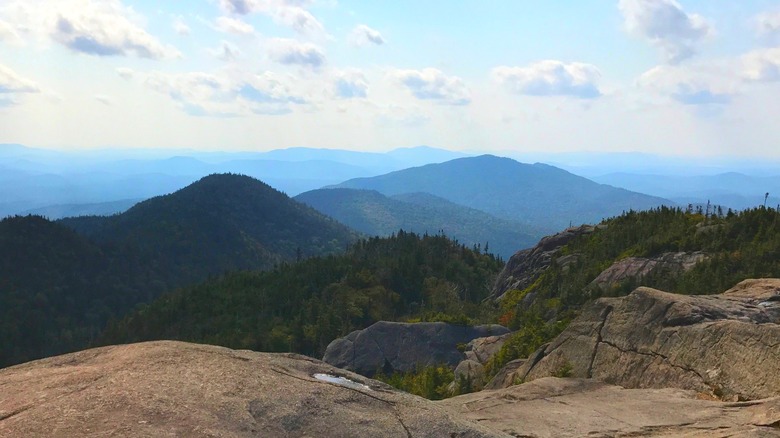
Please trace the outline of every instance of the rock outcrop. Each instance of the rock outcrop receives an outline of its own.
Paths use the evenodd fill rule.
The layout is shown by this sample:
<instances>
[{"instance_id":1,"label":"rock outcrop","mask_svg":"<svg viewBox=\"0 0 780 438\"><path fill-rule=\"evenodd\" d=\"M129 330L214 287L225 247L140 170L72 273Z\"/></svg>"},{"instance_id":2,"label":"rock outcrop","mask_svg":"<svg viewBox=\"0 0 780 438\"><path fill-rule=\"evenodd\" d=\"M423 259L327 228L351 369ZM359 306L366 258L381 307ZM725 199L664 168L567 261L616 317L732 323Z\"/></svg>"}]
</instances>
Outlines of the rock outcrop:
<instances>
[{"instance_id":1,"label":"rock outcrop","mask_svg":"<svg viewBox=\"0 0 780 438\"><path fill-rule=\"evenodd\" d=\"M732 437L780 437L780 398L732 403L702 399L696 392L676 389L625 389L592 379L545 378L495 391L483 391L434 402L391 389L387 385L300 355L260 353L169 341L164 341L99 348L36 361L0 370L0 437L146 437L169 436L204 437L452 437L456 438L563 437Z\"/></svg>"},{"instance_id":2,"label":"rock outcrop","mask_svg":"<svg viewBox=\"0 0 780 438\"><path fill-rule=\"evenodd\" d=\"M598 288L604 293L622 285L626 281L640 280L651 275L660 275L675 276L688 271L707 258L706 254L702 252L679 252L673 253L669 252L652 258L630 257L617 261L601 273L590 283L590 287Z\"/></svg>"},{"instance_id":3,"label":"rock outcrop","mask_svg":"<svg viewBox=\"0 0 780 438\"><path fill-rule=\"evenodd\" d=\"M556 438L571 437L674 437L703 438L752 437L757 438L780 437L780 430L776 427L780 419L780 399L776 398L754 402L730 403L701 399L695 392L676 389L626 389L590 379L562 379L550 377L496 391L484 391L435 402L440 406L459 413L461 417L516 437Z\"/></svg>"},{"instance_id":4,"label":"rock outcrop","mask_svg":"<svg viewBox=\"0 0 780 438\"><path fill-rule=\"evenodd\" d=\"M591 233L595 230L595 226L583 225L582 226L569 228L557 234L542 238L538 244L532 248L519 251L513 255L497 278L491 294L491 298L499 300L507 291L515 289L522 290L531 285L550 265L553 259L558 256L561 248L573 239L582 235ZM564 262L571 262L576 260L577 254L565 256Z\"/></svg>"},{"instance_id":5,"label":"rock outcrop","mask_svg":"<svg viewBox=\"0 0 780 438\"><path fill-rule=\"evenodd\" d=\"M444 364L454 368L467 356L457 348L477 338L492 336L503 335L509 332L505 327L497 325L465 326L437 322L431 323L402 323L380 321L365 329L355 331L343 338L336 339L329 344L322 360L332 365L353 371L366 376L372 376L378 371L385 373L414 371L419 367Z\"/></svg>"},{"instance_id":6,"label":"rock outcrop","mask_svg":"<svg viewBox=\"0 0 780 438\"><path fill-rule=\"evenodd\" d=\"M386 385L300 355L236 351L218 347L165 341L100 348L41 360L0 370L0 437L81 437L85 436L158 437L166 436L205 437L503 437L508 436L462 419L424 399L397 391Z\"/></svg>"},{"instance_id":7,"label":"rock outcrop","mask_svg":"<svg viewBox=\"0 0 780 438\"><path fill-rule=\"evenodd\" d=\"M573 377L593 378L628 388L659 388L670 387L693 390L726 400L752 400L780 395L780 279L746 280L723 294L708 296L683 296L642 287L623 298L602 298L589 305L556 339L536 352L506 380L511 381L527 381L554 375L564 367L570 368Z\"/></svg>"}]
</instances>

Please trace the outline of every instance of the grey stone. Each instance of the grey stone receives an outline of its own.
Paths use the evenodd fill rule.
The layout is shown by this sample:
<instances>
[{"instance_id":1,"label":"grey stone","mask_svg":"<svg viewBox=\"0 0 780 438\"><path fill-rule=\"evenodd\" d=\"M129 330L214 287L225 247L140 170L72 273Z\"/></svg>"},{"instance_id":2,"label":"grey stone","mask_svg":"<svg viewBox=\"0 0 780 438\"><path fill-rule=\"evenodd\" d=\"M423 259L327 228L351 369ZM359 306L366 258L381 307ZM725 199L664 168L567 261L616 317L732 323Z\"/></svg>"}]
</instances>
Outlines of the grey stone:
<instances>
[{"instance_id":1,"label":"grey stone","mask_svg":"<svg viewBox=\"0 0 780 438\"><path fill-rule=\"evenodd\" d=\"M364 329L353 332L343 338L336 339L327 346L323 360L331 365L353 371L366 376L372 376L378 371L388 374L395 372L410 372L422 367L444 364L454 369L465 358L465 354L457 349L459 344L466 344L474 339L509 333L508 329L499 325L465 326L437 322L429 323L402 323L380 321Z\"/></svg>"},{"instance_id":2,"label":"grey stone","mask_svg":"<svg viewBox=\"0 0 780 438\"><path fill-rule=\"evenodd\" d=\"M617 261L601 273L590 283L590 287L598 288L603 292L608 292L627 281L640 280L650 275L662 275L675 276L688 271L708 258L704 252L678 252L674 253L668 252L652 258L630 257Z\"/></svg>"}]
</instances>

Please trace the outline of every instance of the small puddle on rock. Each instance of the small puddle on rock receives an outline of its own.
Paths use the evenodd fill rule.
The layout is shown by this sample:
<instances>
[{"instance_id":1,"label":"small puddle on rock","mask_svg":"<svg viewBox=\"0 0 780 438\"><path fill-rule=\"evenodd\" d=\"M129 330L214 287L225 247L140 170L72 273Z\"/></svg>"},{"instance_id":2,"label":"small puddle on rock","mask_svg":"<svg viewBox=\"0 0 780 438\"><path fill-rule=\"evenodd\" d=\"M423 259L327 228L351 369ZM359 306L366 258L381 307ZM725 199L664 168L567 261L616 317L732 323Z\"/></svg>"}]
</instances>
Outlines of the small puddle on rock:
<instances>
[{"instance_id":1,"label":"small puddle on rock","mask_svg":"<svg viewBox=\"0 0 780 438\"><path fill-rule=\"evenodd\" d=\"M319 380L354 389L367 390L371 390L368 386L343 377L327 374L321 373L312 374L314 378Z\"/></svg>"}]
</instances>

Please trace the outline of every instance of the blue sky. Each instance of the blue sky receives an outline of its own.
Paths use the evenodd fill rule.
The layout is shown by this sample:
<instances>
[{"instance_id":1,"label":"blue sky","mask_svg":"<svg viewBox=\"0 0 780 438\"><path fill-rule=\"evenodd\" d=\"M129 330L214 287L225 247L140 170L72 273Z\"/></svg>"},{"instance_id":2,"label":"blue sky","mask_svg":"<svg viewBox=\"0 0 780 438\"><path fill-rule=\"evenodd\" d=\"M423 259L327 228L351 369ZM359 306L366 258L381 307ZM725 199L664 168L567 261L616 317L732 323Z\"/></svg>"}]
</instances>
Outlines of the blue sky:
<instances>
[{"instance_id":1,"label":"blue sky","mask_svg":"<svg viewBox=\"0 0 780 438\"><path fill-rule=\"evenodd\" d=\"M708 0L470 1L224 0L3 0L0 4L0 141L54 148L149 147L239 150L261 150L297 146L376 150L424 144L456 150L534 152L600 151L636 151L670 155L731 155L780 158L780 33L780 2Z\"/></svg>"}]
</instances>

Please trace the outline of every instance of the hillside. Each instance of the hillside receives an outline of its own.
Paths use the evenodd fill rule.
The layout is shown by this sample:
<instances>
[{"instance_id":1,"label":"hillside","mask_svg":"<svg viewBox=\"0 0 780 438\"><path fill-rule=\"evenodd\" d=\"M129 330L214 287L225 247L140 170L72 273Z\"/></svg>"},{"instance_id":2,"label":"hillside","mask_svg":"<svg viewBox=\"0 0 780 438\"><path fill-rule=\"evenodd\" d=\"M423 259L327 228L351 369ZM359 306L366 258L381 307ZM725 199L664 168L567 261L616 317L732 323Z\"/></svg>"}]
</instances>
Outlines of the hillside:
<instances>
[{"instance_id":1,"label":"hillside","mask_svg":"<svg viewBox=\"0 0 780 438\"><path fill-rule=\"evenodd\" d=\"M65 227L36 216L11 217L0 221L0 327L0 367L28 360L83 348L94 339L110 317L116 317L139 302L148 301L163 290L149 278L164 278L154 267L136 254L129 252L120 253L114 249L99 246Z\"/></svg>"},{"instance_id":2,"label":"hillside","mask_svg":"<svg viewBox=\"0 0 780 438\"><path fill-rule=\"evenodd\" d=\"M483 155L477 157L461 158L438 164L432 164L398 171L375 177L349 180L334 187L376 190L388 196L417 192L426 192L458 204L481 210L497 217L521 222L548 232L554 232L571 224L594 223L632 209L641 210L663 205L673 205L671 201L597 183L549 165L520 163L511 159Z\"/></svg>"},{"instance_id":3,"label":"hillside","mask_svg":"<svg viewBox=\"0 0 780 438\"><path fill-rule=\"evenodd\" d=\"M357 237L351 230L310 208L292 200L282 193L259 181L247 176L220 174L206 177L172 194L153 198L140 203L121 214L108 217L85 217L62 219L62 223L100 243L136 248L143 256L154 260L155 264L172 275L177 284L205 279L209 275L237 269L266 269L283 261L341 252Z\"/></svg>"},{"instance_id":4,"label":"hillside","mask_svg":"<svg viewBox=\"0 0 780 438\"><path fill-rule=\"evenodd\" d=\"M478 210L458 205L436 196L423 193L415 193L400 195L391 198L372 190L340 189L320 189L298 195L293 199L304 203L364 234L375 236L387 236L401 229L412 232L434 234L442 231L448 236L470 247L479 245L481 249L487 245L489 251L506 259L518 250L533 245L542 235L529 232L527 225L495 217Z\"/></svg>"},{"instance_id":5,"label":"hillside","mask_svg":"<svg viewBox=\"0 0 780 438\"><path fill-rule=\"evenodd\" d=\"M148 200L117 216L71 218L56 223L37 216L11 217L0 222L0 366L83 348L93 342L109 320L120 318L137 305L151 301L167 290L204 280L210 276L241 269L268 269L280 263L318 255L342 253L356 235L349 229L252 178L234 175L213 175L172 194Z\"/></svg>"},{"instance_id":6,"label":"hillside","mask_svg":"<svg viewBox=\"0 0 780 438\"><path fill-rule=\"evenodd\" d=\"M477 253L442 236L420 236L410 233L400 232L392 238L373 238L356 243L345 255L309 259L297 264L283 265L272 271L234 273L164 295L144 308L111 325L102 338L102 343L108 344L160 339L175 339L263 351L292 351L319 357L333 339L381 320L404 320L411 319L460 321L492 319L494 309L481 304L489 293L489 286L503 264L492 256Z\"/></svg>"},{"instance_id":7,"label":"hillside","mask_svg":"<svg viewBox=\"0 0 780 438\"><path fill-rule=\"evenodd\" d=\"M590 232L577 235L557 250L550 252L552 237L540 242L540 248L546 246L548 267L539 270L535 277L524 280L522 289L494 290L493 296L501 296L502 315L498 321L519 331L495 359L497 367L515 358L526 357L544 343L549 341L564 329L584 304L602 296L624 296L641 285L685 295L720 293L746 279L780 277L780 213L773 209L761 208L734 213L704 215L699 212L662 207L651 211L627 213L604 222ZM519 259L530 257L527 252L509 259L507 269L522 266L527 270L535 270ZM500 281L497 286L506 285L506 281Z\"/></svg>"}]
</instances>

